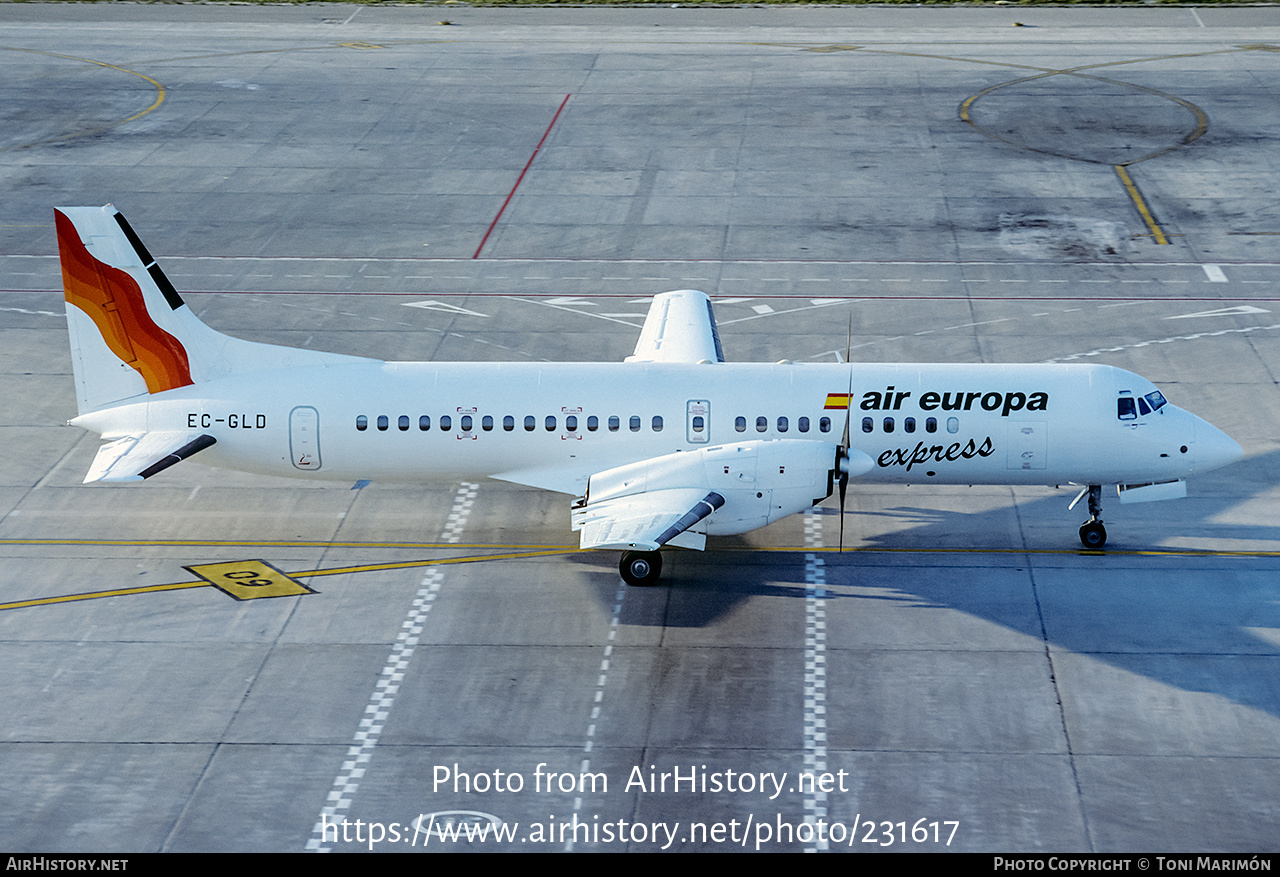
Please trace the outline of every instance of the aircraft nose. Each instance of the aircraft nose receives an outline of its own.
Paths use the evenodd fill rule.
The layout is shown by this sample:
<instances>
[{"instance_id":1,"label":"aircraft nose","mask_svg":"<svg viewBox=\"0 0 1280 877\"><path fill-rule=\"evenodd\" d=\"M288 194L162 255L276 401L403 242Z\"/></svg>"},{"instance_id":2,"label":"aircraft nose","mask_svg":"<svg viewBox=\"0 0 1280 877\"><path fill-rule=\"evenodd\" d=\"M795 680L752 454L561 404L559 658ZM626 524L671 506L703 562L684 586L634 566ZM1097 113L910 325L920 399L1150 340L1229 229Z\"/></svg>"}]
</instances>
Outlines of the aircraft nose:
<instances>
[{"instance_id":1,"label":"aircraft nose","mask_svg":"<svg viewBox=\"0 0 1280 877\"><path fill-rule=\"evenodd\" d=\"M1202 472L1221 467L1242 457L1243 449L1235 440L1208 422L1197 418L1195 429L1195 444L1196 470Z\"/></svg>"}]
</instances>

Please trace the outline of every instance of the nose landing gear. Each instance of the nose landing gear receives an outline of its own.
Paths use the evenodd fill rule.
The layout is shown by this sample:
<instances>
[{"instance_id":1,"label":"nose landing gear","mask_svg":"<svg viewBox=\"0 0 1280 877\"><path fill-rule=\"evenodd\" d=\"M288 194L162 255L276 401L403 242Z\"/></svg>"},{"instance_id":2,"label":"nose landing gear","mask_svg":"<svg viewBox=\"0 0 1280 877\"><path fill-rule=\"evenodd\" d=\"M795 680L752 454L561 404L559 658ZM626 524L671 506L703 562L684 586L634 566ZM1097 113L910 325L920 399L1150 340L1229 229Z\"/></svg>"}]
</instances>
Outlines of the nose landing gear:
<instances>
[{"instance_id":1,"label":"nose landing gear","mask_svg":"<svg viewBox=\"0 0 1280 877\"><path fill-rule=\"evenodd\" d=\"M1101 485L1090 485L1086 490L1082 492L1070 506L1072 509L1087 493L1090 518L1081 525L1079 532L1080 539L1084 548L1092 550L1101 550L1105 545L1107 537L1105 528L1101 519Z\"/></svg>"}]
</instances>

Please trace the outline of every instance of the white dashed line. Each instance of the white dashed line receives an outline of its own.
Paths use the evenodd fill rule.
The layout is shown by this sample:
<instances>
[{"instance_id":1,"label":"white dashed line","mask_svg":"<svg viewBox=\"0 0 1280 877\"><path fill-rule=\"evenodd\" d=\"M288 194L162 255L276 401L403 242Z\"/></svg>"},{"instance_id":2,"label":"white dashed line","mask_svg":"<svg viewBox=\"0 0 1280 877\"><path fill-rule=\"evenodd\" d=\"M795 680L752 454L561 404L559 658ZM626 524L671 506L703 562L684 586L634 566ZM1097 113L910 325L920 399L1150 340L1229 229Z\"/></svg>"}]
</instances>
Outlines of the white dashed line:
<instances>
[{"instance_id":1,"label":"white dashed line","mask_svg":"<svg viewBox=\"0 0 1280 877\"><path fill-rule=\"evenodd\" d=\"M419 641L428 615L438 595L443 576L439 568L431 567L424 576L364 712L340 770L305 848L309 851L328 852L331 848L325 845L325 825L341 824L351 806L360 781L364 776L386 722L411 658ZM442 535L442 541L457 543L473 504L479 485L465 482L460 485Z\"/></svg>"},{"instance_id":2,"label":"white dashed line","mask_svg":"<svg viewBox=\"0 0 1280 877\"><path fill-rule=\"evenodd\" d=\"M1042 361L1046 363L1064 363L1079 359L1110 353L1142 348L1158 344L1165 344L1233 334L1242 334L1257 331L1275 330L1280 329L1280 323L1270 325L1228 329L1155 339L1124 345L1065 356Z\"/></svg>"},{"instance_id":3,"label":"white dashed line","mask_svg":"<svg viewBox=\"0 0 1280 877\"><path fill-rule=\"evenodd\" d=\"M811 551L805 555L806 597L803 736L804 740L803 766L805 771L814 778L827 772L826 682L826 618L825 614L826 582L824 558L815 551L824 546L822 518L814 509L804 515L804 543ZM816 827L817 823L827 821L827 794L811 784L804 794L804 821ZM807 853L827 850L826 840L814 829L811 834L813 840L804 847Z\"/></svg>"},{"instance_id":4,"label":"white dashed line","mask_svg":"<svg viewBox=\"0 0 1280 877\"><path fill-rule=\"evenodd\" d=\"M617 590L608 633L595 689L592 700L593 706L591 710L583 747L583 757L580 764L580 774L585 775L590 772L590 755L594 747L597 726L601 713L601 704L603 700L613 651L620 619L620 615L627 587L620 579ZM573 802L573 814L575 818L581 814L583 805L583 796L577 795ZM574 849L574 836L571 832L564 848L567 853Z\"/></svg>"}]
</instances>

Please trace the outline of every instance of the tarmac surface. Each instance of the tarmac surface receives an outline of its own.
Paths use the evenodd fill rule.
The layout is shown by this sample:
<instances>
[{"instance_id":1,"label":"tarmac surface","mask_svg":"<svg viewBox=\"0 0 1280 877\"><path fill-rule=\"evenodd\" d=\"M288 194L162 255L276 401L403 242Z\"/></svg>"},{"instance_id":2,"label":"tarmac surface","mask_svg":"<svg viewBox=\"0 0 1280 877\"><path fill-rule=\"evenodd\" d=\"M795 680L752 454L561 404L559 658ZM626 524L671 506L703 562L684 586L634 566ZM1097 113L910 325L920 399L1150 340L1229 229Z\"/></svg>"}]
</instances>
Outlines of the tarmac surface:
<instances>
[{"instance_id":1,"label":"tarmac surface","mask_svg":"<svg viewBox=\"0 0 1280 877\"><path fill-rule=\"evenodd\" d=\"M0 849L10 852L544 850L1277 851L1280 819L1280 391L1280 121L1273 98L1280 65L1280 9L771 8L499 9L345 6L266 7L0 3L0 368L4 372L0 470ZM1191 482L1186 501L1106 508L1107 552L1080 552L1070 489L851 487L842 553L833 503L755 533L668 555L661 587L621 586L613 552L575 552L566 497L498 483L311 485L180 465L139 486L81 486L99 440L65 424L76 413L50 208L109 202L121 208L197 313L213 327L241 337L391 359L617 361L632 350L650 295L687 286L712 293L728 359L854 361L1105 362L1137 371L1243 444L1244 460ZM292 593L243 600L246 574Z\"/></svg>"}]
</instances>

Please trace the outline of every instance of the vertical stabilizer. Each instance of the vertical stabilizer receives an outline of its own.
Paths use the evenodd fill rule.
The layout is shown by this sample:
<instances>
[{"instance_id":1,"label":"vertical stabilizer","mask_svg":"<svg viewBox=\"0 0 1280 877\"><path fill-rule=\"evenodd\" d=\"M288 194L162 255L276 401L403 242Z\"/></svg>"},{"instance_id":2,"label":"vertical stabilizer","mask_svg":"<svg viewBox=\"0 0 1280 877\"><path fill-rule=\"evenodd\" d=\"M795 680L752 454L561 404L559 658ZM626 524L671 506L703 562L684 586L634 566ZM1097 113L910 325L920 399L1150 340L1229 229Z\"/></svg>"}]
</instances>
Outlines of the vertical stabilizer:
<instances>
[{"instance_id":1,"label":"vertical stabilizer","mask_svg":"<svg viewBox=\"0 0 1280 877\"><path fill-rule=\"evenodd\" d=\"M246 371L352 361L358 358L237 340L210 329L191 312L123 216L112 206L56 208L55 217L80 415L128 400Z\"/></svg>"},{"instance_id":2,"label":"vertical stabilizer","mask_svg":"<svg viewBox=\"0 0 1280 877\"><path fill-rule=\"evenodd\" d=\"M79 407L81 414L143 393L155 393L192 384L190 361L184 344L153 317L183 304L175 291L169 302L142 260L146 258L169 291L173 289L148 255L140 256L129 240L122 217L111 208L70 208L55 215Z\"/></svg>"}]
</instances>

